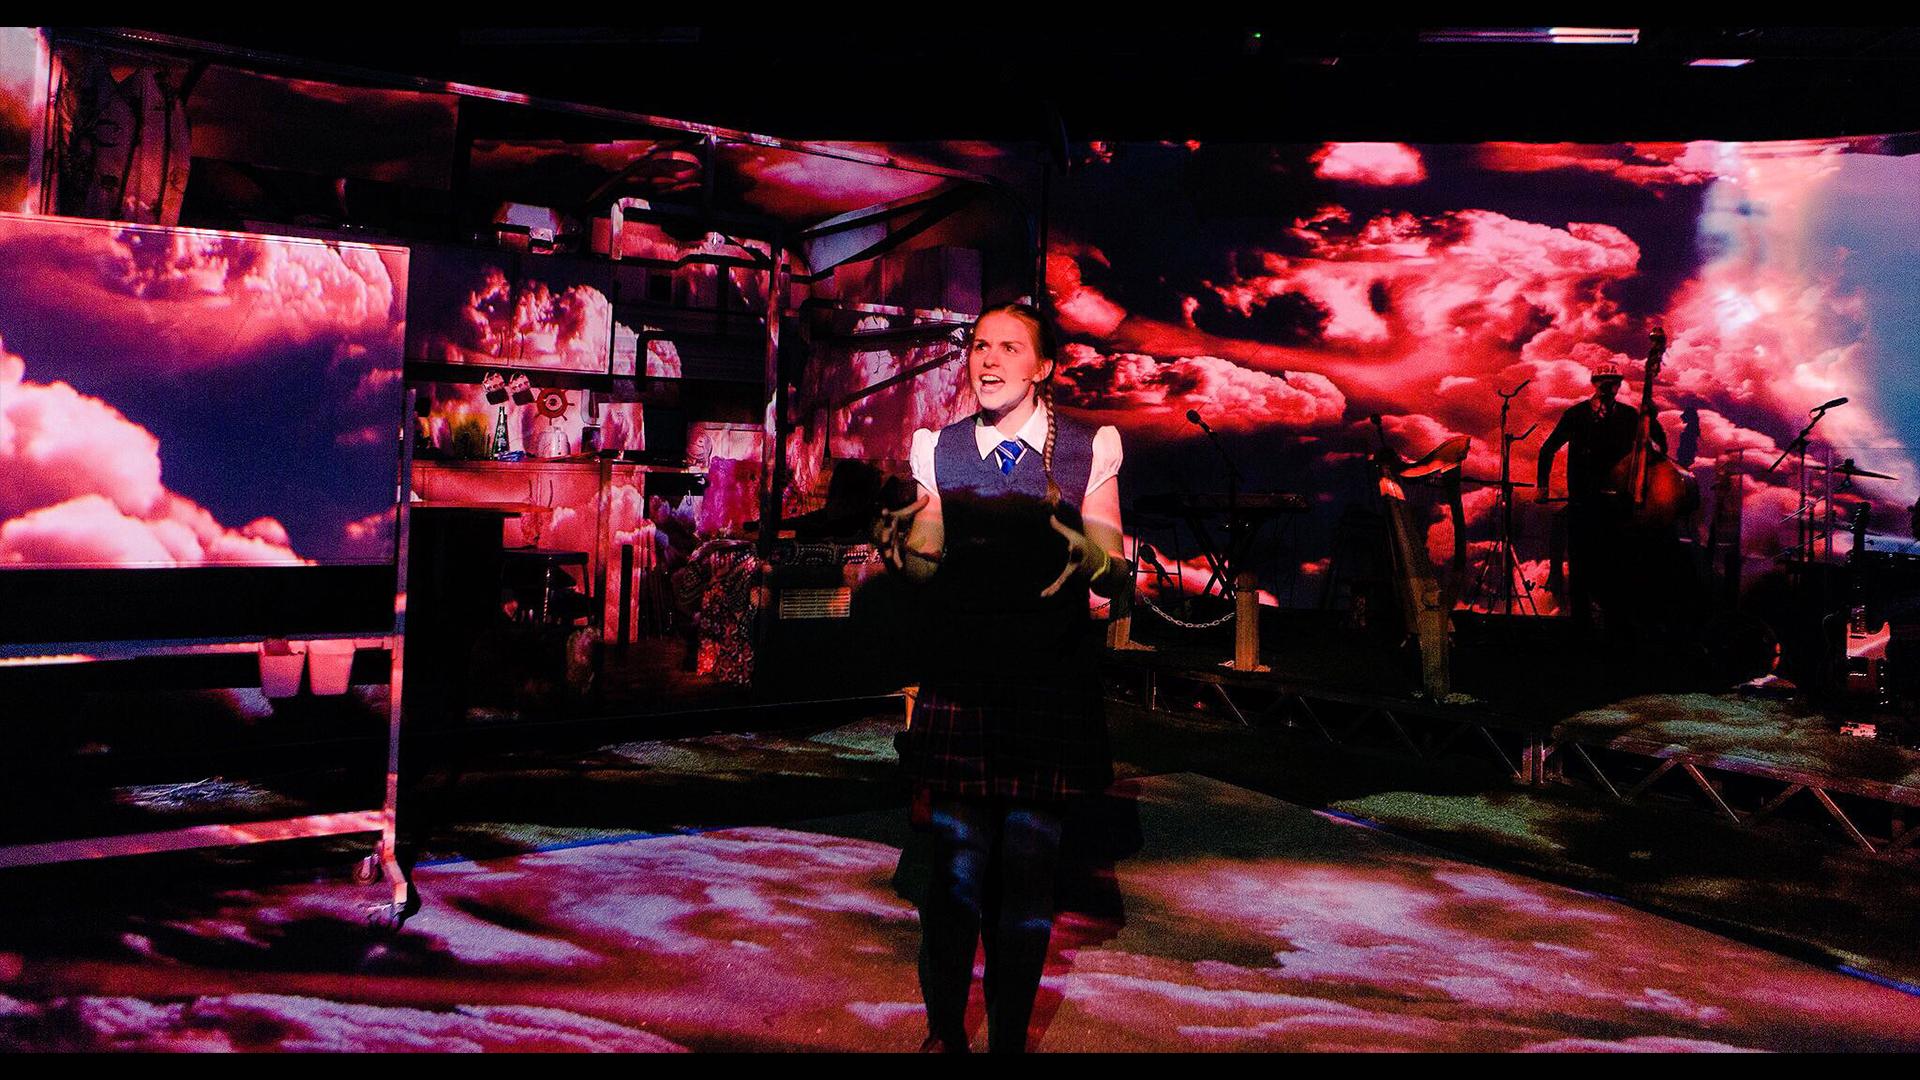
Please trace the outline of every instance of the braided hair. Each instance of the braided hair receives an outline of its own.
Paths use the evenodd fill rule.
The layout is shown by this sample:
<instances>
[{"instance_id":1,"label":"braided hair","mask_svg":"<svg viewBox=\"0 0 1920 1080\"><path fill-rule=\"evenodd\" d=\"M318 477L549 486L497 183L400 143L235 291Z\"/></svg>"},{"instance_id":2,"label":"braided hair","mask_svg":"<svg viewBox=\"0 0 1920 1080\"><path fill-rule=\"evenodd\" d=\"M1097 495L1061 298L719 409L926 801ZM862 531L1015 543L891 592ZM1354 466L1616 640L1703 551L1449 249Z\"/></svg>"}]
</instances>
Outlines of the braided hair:
<instances>
[{"instance_id":1,"label":"braided hair","mask_svg":"<svg viewBox=\"0 0 1920 1080\"><path fill-rule=\"evenodd\" d=\"M1057 507L1063 496L1055 480L1052 466L1057 434L1052 377L1057 368L1057 339L1050 322L1037 307L1024 303L1008 303L984 310L974 324L990 315L1002 314L1014 317L1027 326L1037 356L1051 365L1048 376L1034 384L1035 397L1045 409L1047 417L1047 432L1042 453L1042 462L1047 484L1047 503ZM972 333L967 344L970 353L972 346Z\"/></svg>"}]
</instances>

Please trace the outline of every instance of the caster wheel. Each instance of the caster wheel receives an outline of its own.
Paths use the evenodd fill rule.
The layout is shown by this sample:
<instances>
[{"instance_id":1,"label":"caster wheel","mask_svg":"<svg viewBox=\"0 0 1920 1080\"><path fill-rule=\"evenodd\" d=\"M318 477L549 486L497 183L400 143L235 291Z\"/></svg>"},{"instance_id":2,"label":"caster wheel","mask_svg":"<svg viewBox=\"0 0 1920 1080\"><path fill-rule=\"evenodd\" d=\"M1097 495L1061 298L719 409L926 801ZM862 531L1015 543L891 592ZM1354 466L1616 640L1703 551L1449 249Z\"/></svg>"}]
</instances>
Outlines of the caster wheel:
<instances>
[{"instance_id":1,"label":"caster wheel","mask_svg":"<svg viewBox=\"0 0 1920 1080\"><path fill-rule=\"evenodd\" d=\"M378 856L370 855L358 861L355 865L352 872L352 879L355 883L365 885L381 880L383 873L382 867Z\"/></svg>"}]
</instances>

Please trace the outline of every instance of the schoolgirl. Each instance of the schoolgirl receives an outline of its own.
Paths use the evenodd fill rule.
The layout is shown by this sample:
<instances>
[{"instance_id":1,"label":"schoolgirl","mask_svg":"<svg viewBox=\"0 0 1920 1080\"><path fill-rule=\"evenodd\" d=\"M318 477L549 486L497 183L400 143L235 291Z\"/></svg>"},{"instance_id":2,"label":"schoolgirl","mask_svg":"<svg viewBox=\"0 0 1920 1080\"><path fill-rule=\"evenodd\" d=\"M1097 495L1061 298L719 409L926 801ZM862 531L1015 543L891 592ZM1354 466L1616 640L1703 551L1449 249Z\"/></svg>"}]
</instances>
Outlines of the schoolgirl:
<instances>
[{"instance_id":1,"label":"schoolgirl","mask_svg":"<svg viewBox=\"0 0 1920 1080\"><path fill-rule=\"evenodd\" d=\"M890 566L925 587L916 609L928 641L912 723L899 742L902 762L923 807L933 849L932 879L922 911L921 983L930 1028L924 1051L966 1052L963 1022L976 942L984 942L989 1048L996 1052L1023 1052L1051 932L1054 877L1064 814L1073 799L1102 792L1112 777L1098 678L1101 641L1089 617L1088 590L1110 597L1130 585L1131 567L1122 557L1117 473L1122 457L1118 431L1059 416L1051 402L1057 350L1042 314L1028 305L1007 305L982 314L967 344L967 376L980 412L944 429L915 432L910 459L919 494L912 505L883 515L877 533Z\"/></svg>"}]
</instances>

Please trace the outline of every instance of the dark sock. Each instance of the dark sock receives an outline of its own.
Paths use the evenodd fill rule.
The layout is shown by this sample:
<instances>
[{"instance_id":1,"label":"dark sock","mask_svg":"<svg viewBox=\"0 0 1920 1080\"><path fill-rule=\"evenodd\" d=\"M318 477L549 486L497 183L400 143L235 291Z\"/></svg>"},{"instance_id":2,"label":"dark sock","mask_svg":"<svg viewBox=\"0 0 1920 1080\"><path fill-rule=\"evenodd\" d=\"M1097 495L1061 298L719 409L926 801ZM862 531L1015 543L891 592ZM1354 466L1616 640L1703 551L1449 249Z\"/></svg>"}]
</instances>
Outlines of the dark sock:
<instances>
[{"instance_id":1,"label":"dark sock","mask_svg":"<svg viewBox=\"0 0 1920 1080\"><path fill-rule=\"evenodd\" d=\"M998 841L998 900L992 950L988 953L986 977L995 988L988 1007L989 1047L995 1053L1024 1053L1034 1004L1047 956L1053 919L1053 897L1062 822L1058 813L1049 809L1013 806L1001 820Z\"/></svg>"},{"instance_id":2,"label":"dark sock","mask_svg":"<svg viewBox=\"0 0 1920 1080\"><path fill-rule=\"evenodd\" d=\"M922 927L919 973L930 1033L953 1049L967 1045L964 1019L976 945L980 938L984 883L991 854L991 836L984 808L970 803L936 800L932 807L930 833L933 851L932 874L921 915Z\"/></svg>"}]
</instances>

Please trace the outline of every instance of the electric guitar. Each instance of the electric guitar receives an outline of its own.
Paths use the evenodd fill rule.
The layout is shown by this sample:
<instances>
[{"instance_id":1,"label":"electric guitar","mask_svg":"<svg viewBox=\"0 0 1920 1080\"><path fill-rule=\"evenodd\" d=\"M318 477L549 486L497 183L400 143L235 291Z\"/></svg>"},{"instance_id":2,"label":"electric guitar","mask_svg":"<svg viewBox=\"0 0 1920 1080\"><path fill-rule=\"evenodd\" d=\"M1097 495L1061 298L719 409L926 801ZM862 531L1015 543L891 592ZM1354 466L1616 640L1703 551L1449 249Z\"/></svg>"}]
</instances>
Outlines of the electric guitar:
<instances>
[{"instance_id":1,"label":"electric guitar","mask_svg":"<svg viewBox=\"0 0 1920 1080\"><path fill-rule=\"evenodd\" d=\"M1876 627L1869 623L1865 601L1867 593L1865 578L1869 564L1865 557L1869 505L1863 504L1854 509L1849 525L1853 535L1853 549L1849 558L1854 577L1853 598L1846 625L1843 693L1849 697L1869 700L1877 704L1886 704L1886 657L1890 636L1889 624L1883 621Z\"/></svg>"}]
</instances>

